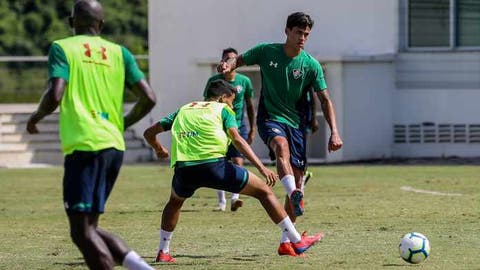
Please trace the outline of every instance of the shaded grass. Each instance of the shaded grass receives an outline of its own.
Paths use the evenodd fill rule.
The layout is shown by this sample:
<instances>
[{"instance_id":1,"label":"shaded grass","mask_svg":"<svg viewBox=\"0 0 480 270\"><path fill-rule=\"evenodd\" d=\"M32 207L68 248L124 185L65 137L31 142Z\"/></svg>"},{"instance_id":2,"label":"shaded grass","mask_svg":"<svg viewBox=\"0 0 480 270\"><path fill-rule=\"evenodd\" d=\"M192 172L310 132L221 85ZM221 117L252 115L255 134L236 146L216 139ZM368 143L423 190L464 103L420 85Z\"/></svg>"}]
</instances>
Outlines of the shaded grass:
<instances>
[{"instance_id":1,"label":"shaded grass","mask_svg":"<svg viewBox=\"0 0 480 270\"><path fill-rule=\"evenodd\" d=\"M473 166L335 166L311 167L314 175L306 187L306 215L298 219L297 227L300 231L307 230L312 233L322 229L327 235L324 241L308 251L305 259L278 257L276 251L280 236L279 230L267 217L256 200L244 197L245 205L237 212L212 212L216 204L216 195L214 190L201 189L185 204L170 248L178 263L172 265L153 264L158 269L407 269L414 266L405 263L398 257L398 245L401 235L415 230L426 235L432 244L431 257L415 269L480 269L480 257L478 253L480 246L480 168ZM61 192L62 168L57 168L37 169L0 169L0 269L87 269L80 254L69 239L67 220L63 211ZM101 226L123 237L132 248L149 261L154 259L158 238L161 211L169 196L172 170L163 166L124 166L115 189L100 222ZM450 193L461 193L463 196L440 196L402 191L400 186ZM273 189L283 201L283 189L278 183Z\"/></svg>"}]
</instances>

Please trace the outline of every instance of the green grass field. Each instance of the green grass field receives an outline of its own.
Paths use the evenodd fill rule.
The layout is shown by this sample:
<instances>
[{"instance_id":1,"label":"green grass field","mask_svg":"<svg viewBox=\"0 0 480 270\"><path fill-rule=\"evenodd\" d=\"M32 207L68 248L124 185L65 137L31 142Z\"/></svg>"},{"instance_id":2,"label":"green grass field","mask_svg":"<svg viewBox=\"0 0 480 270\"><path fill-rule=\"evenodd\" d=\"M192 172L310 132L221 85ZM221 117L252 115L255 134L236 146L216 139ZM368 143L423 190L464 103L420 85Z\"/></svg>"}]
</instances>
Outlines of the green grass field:
<instances>
[{"instance_id":1,"label":"green grass field","mask_svg":"<svg viewBox=\"0 0 480 270\"><path fill-rule=\"evenodd\" d=\"M245 205L237 212L213 212L216 202L214 190L202 189L186 202L171 244L171 251L178 263L171 265L153 264L158 269L386 269L466 269L480 269L480 166L361 166L331 165L310 168L315 174L306 187L305 216L298 219L297 229L311 232L324 231L327 238L307 252L307 258L282 257L275 255L281 232L267 217L256 200L244 197ZM62 168L30 169L0 169L0 269L87 269L80 254L70 241L66 217L63 210L61 195ZM166 166L124 166L119 179L100 222L101 226L123 237L132 248L149 261L153 261L157 245L161 211L169 195L172 171ZM421 265L408 265L398 256L398 244L402 235L412 231L421 232L429 238L432 248L431 256ZM401 190L401 186L439 192L435 194L421 193ZM283 201L283 190L279 182L273 189Z\"/></svg>"}]
</instances>

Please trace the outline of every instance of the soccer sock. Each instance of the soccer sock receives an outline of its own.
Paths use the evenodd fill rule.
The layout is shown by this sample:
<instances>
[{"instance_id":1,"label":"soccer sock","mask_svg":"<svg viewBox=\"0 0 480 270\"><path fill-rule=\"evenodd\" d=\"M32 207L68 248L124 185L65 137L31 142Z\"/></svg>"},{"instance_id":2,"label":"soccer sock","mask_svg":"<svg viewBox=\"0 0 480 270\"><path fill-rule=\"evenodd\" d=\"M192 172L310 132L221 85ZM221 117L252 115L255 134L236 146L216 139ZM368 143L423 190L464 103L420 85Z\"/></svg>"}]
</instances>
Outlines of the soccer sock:
<instances>
[{"instance_id":1,"label":"soccer sock","mask_svg":"<svg viewBox=\"0 0 480 270\"><path fill-rule=\"evenodd\" d=\"M300 188L303 193L304 191L305 183L306 179L306 175L303 175L302 178L301 187Z\"/></svg>"},{"instance_id":2,"label":"soccer sock","mask_svg":"<svg viewBox=\"0 0 480 270\"><path fill-rule=\"evenodd\" d=\"M285 175L281 180L281 182L287 195L290 196L292 192L296 189L295 179L293 175Z\"/></svg>"},{"instance_id":3,"label":"soccer sock","mask_svg":"<svg viewBox=\"0 0 480 270\"><path fill-rule=\"evenodd\" d=\"M158 251L163 251L163 253L169 253L169 247L170 241L172 237L173 231L171 232L165 231L161 229L160 232L160 242L159 246Z\"/></svg>"},{"instance_id":4,"label":"soccer sock","mask_svg":"<svg viewBox=\"0 0 480 270\"><path fill-rule=\"evenodd\" d=\"M288 234L284 231L282 230L281 244L282 243L287 243L291 242L289 238L288 239ZM292 224L295 226L295 223Z\"/></svg>"},{"instance_id":5,"label":"soccer sock","mask_svg":"<svg viewBox=\"0 0 480 270\"><path fill-rule=\"evenodd\" d=\"M300 235L296 229L294 225L288 216L276 225L279 226L282 230L282 234L283 234L287 235L286 236L291 242L296 243L300 241L301 240L301 236ZM283 239L283 235L282 236L282 241Z\"/></svg>"},{"instance_id":6,"label":"soccer sock","mask_svg":"<svg viewBox=\"0 0 480 270\"><path fill-rule=\"evenodd\" d=\"M232 193L231 200L238 200L239 198L239 194L237 193Z\"/></svg>"},{"instance_id":7,"label":"soccer sock","mask_svg":"<svg viewBox=\"0 0 480 270\"><path fill-rule=\"evenodd\" d=\"M222 204L225 205L226 203L225 195L225 191L221 190L217 190L217 192L218 204Z\"/></svg>"},{"instance_id":8,"label":"soccer sock","mask_svg":"<svg viewBox=\"0 0 480 270\"><path fill-rule=\"evenodd\" d=\"M153 270L154 268L147 264L136 252L132 250L126 255L122 263L122 265L126 268L130 270Z\"/></svg>"}]
</instances>

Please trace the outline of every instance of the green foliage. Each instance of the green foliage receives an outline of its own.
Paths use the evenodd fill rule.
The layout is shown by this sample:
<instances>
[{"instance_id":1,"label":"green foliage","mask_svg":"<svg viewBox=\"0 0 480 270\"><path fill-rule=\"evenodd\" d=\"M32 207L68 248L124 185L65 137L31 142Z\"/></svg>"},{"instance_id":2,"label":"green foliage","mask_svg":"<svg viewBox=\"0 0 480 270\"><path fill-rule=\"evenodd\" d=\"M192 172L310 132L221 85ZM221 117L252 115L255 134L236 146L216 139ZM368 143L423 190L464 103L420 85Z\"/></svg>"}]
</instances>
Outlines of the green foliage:
<instances>
[{"instance_id":1,"label":"green foliage","mask_svg":"<svg viewBox=\"0 0 480 270\"><path fill-rule=\"evenodd\" d=\"M43 0L5 0L0 2L0 50L0 55L46 55L52 41L68 36L71 32L68 23L68 19L73 1ZM146 54L148 50L147 38L148 34L148 1L109 0L101 1L104 7L106 16L103 36L115 42L123 44L135 54Z\"/></svg>"},{"instance_id":2,"label":"green foliage","mask_svg":"<svg viewBox=\"0 0 480 270\"><path fill-rule=\"evenodd\" d=\"M0 0L0 56L43 56L48 54L49 47L54 40L63 38L72 34L68 21L71 11L73 0L62 1L56 0ZM148 1L142 0L100 0L105 9L105 26L101 36L114 42L124 45L135 55L147 54L148 50ZM29 63L0 63L0 103L31 102L38 102L46 84L46 62ZM134 100L133 94L127 92L125 99L130 102ZM146 61L143 61L142 70L147 73Z\"/></svg>"}]
</instances>

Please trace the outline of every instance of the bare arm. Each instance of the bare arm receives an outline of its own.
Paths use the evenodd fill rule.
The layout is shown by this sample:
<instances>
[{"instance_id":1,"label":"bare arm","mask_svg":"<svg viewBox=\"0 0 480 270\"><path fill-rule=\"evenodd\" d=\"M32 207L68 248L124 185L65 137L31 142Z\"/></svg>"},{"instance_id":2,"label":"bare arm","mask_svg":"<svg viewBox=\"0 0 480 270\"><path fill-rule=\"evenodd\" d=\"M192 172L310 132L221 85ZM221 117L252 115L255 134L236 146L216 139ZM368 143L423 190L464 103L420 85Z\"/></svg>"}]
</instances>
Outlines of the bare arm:
<instances>
[{"instance_id":1,"label":"bare arm","mask_svg":"<svg viewBox=\"0 0 480 270\"><path fill-rule=\"evenodd\" d=\"M341 148L343 144L337 129L335 111L333 104L329 96L328 90L324 90L319 92L318 90L317 95L320 101L322 111L329 126L331 131L328 148L329 152L335 151Z\"/></svg>"},{"instance_id":2,"label":"bare arm","mask_svg":"<svg viewBox=\"0 0 480 270\"><path fill-rule=\"evenodd\" d=\"M245 140L240 135L237 128L228 128L227 133L231 139L233 144L237 150L241 152L258 170L266 179L268 186L273 186L278 179L278 175L271 170L266 168Z\"/></svg>"},{"instance_id":3,"label":"bare arm","mask_svg":"<svg viewBox=\"0 0 480 270\"><path fill-rule=\"evenodd\" d=\"M226 73L235 70L235 69L244 65L244 62L241 54L239 56L232 58L231 58L226 61L221 61L217 67L217 71L220 73Z\"/></svg>"},{"instance_id":4,"label":"bare arm","mask_svg":"<svg viewBox=\"0 0 480 270\"><path fill-rule=\"evenodd\" d=\"M165 131L162 126L157 123L150 127L145 130L143 135L148 144L153 148L156 154L159 159L167 158L169 156L168 151L156 138L157 134L161 133Z\"/></svg>"},{"instance_id":5,"label":"bare arm","mask_svg":"<svg viewBox=\"0 0 480 270\"><path fill-rule=\"evenodd\" d=\"M144 117L145 115L149 113L156 103L156 97L153 91L148 83L144 78L130 88L135 95L136 95L138 99L134 106L124 117L124 129L126 129L134 124Z\"/></svg>"},{"instance_id":6,"label":"bare arm","mask_svg":"<svg viewBox=\"0 0 480 270\"><path fill-rule=\"evenodd\" d=\"M65 79L57 78L53 78L48 81L47 89L43 94L38 107L36 111L32 113L27 123L27 127L26 128L28 133L33 134L40 132L36 126L37 123L46 116L52 113L58 106L63 96L64 91L66 83Z\"/></svg>"},{"instance_id":7,"label":"bare arm","mask_svg":"<svg viewBox=\"0 0 480 270\"><path fill-rule=\"evenodd\" d=\"M249 123L250 128L248 136L248 141L247 139L248 144L252 145L254 138L256 129L255 118L255 114L253 102L251 98L249 97L245 97L246 107L247 115Z\"/></svg>"}]
</instances>

